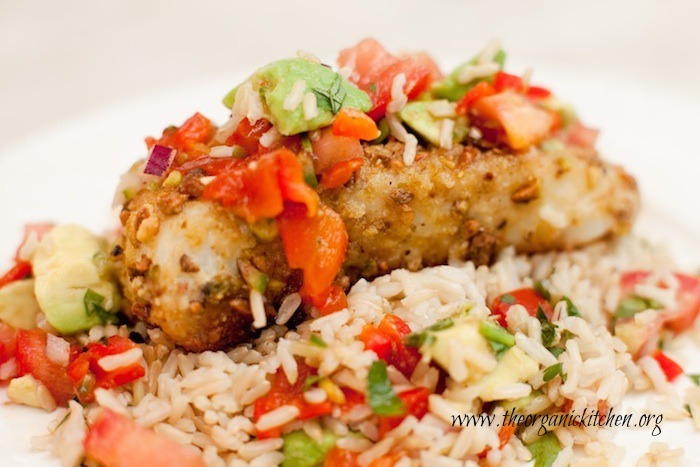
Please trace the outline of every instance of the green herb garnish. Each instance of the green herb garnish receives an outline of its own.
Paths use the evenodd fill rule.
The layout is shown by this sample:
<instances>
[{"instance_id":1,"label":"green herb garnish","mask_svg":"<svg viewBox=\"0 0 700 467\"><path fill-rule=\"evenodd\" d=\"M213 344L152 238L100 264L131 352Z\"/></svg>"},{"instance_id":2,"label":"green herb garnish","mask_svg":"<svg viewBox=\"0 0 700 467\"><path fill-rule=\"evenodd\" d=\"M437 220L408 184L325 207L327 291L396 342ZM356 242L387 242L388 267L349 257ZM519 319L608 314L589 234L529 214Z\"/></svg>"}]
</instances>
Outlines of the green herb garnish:
<instances>
[{"instance_id":1,"label":"green herb garnish","mask_svg":"<svg viewBox=\"0 0 700 467\"><path fill-rule=\"evenodd\" d=\"M566 307L568 316L571 316L582 317L578 309L573 303L567 296L564 296L563 299L566 303Z\"/></svg>"},{"instance_id":2,"label":"green herb garnish","mask_svg":"<svg viewBox=\"0 0 700 467\"><path fill-rule=\"evenodd\" d=\"M688 378L696 385L700 385L700 374L687 374Z\"/></svg>"},{"instance_id":3,"label":"green herb garnish","mask_svg":"<svg viewBox=\"0 0 700 467\"><path fill-rule=\"evenodd\" d=\"M342 86L342 78L337 73L335 78L329 89L325 90L317 88L313 88L312 91L315 94L317 102L317 107L321 109L330 110L333 114L337 114L341 108L347 93Z\"/></svg>"},{"instance_id":4,"label":"green herb garnish","mask_svg":"<svg viewBox=\"0 0 700 467\"><path fill-rule=\"evenodd\" d=\"M284 442L283 446L284 460L281 465L283 467L312 467L322 465L324 459L329 451L334 447L336 440L336 436L329 431L323 430L321 439L317 440L312 438L302 430L297 430L283 435Z\"/></svg>"},{"instance_id":5,"label":"green herb garnish","mask_svg":"<svg viewBox=\"0 0 700 467\"><path fill-rule=\"evenodd\" d=\"M553 343L556 338L556 328L554 324L548 319L543 310L541 306L538 306L536 317L540 321L541 325L541 330L542 342L545 347L549 347Z\"/></svg>"},{"instance_id":6,"label":"green herb garnish","mask_svg":"<svg viewBox=\"0 0 700 467\"><path fill-rule=\"evenodd\" d=\"M309 389L316 384L322 379L321 376L317 375L313 375L306 378L303 383L303 387L304 391L308 390Z\"/></svg>"},{"instance_id":7,"label":"green herb garnish","mask_svg":"<svg viewBox=\"0 0 700 467\"><path fill-rule=\"evenodd\" d=\"M483 321L479 325L479 333L486 338L497 357L499 357L507 350L515 344L515 337L498 324L493 322Z\"/></svg>"},{"instance_id":8,"label":"green herb garnish","mask_svg":"<svg viewBox=\"0 0 700 467\"><path fill-rule=\"evenodd\" d=\"M316 334L312 334L309 340L310 343L319 347L326 348L328 347L327 343L319 336Z\"/></svg>"},{"instance_id":9,"label":"green herb garnish","mask_svg":"<svg viewBox=\"0 0 700 467\"><path fill-rule=\"evenodd\" d=\"M551 347L547 349L556 357L557 357L563 353L565 349L558 347Z\"/></svg>"},{"instance_id":10,"label":"green herb garnish","mask_svg":"<svg viewBox=\"0 0 700 467\"><path fill-rule=\"evenodd\" d=\"M102 305L105 299L105 297L96 292L91 289L87 289L83 299L86 314L89 316L97 315L104 324L119 324L119 318L114 314L106 310Z\"/></svg>"},{"instance_id":11,"label":"green herb garnish","mask_svg":"<svg viewBox=\"0 0 700 467\"><path fill-rule=\"evenodd\" d=\"M534 284L534 288L543 298L549 302L550 300L551 302L551 295L547 287L547 282L546 280L544 281L535 281Z\"/></svg>"},{"instance_id":12,"label":"green herb garnish","mask_svg":"<svg viewBox=\"0 0 700 467\"><path fill-rule=\"evenodd\" d=\"M546 383L551 380L558 375L565 381L567 375L563 371L563 363L557 363L545 369L543 375L543 379Z\"/></svg>"},{"instance_id":13,"label":"green herb garnish","mask_svg":"<svg viewBox=\"0 0 700 467\"><path fill-rule=\"evenodd\" d=\"M454 321L450 317L439 321L421 331L409 334L406 338L406 344L411 347L419 348L426 344L429 345L435 342L435 337L429 333L439 331L450 328L454 325Z\"/></svg>"},{"instance_id":14,"label":"green herb garnish","mask_svg":"<svg viewBox=\"0 0 700 467\"><path fill-rule=\"evenodd\" d=\"M388 376L386 363L380 360L373 362L369 370L368 379L368 386L369 404L374 414L385 416L400 416L405 414L406 409L402 401L398 397L392 387Z\"/></svg>"},{"instance_id":15,"label":"green herb garnish","mask_svg":"<svg viewBox=\"0 0 700 467\"><path fill-rule=\"evenodd\" d=\"M562 448L558 440L554 434L549 432L527 446L532 455L534 463L534 467L551 467Z\"/></svg>"},{"instance_id":16,"label":"green herb garnish","mask_svg":"<svg viewBox=\"0 0 700 467\"><path fill-rule=\"evenodd\" d=\"M500 298L501 303L512 304L514 304L515 303L515 299L513 295L509 294L503 294Z\"/></svg>"},{"instance_id":17,"label":"green herb garnish","mask_svg":"<svg viewBox=\"0 0 700 467\"><path fill-rule=\"evenodd\" d=\"M653 300L635 295L630 295L621 301L618 306L614 315L615 320L616 319L631 317L640 312L650 309L662 309L664 306Z\"/></svg>"}]
</instances>

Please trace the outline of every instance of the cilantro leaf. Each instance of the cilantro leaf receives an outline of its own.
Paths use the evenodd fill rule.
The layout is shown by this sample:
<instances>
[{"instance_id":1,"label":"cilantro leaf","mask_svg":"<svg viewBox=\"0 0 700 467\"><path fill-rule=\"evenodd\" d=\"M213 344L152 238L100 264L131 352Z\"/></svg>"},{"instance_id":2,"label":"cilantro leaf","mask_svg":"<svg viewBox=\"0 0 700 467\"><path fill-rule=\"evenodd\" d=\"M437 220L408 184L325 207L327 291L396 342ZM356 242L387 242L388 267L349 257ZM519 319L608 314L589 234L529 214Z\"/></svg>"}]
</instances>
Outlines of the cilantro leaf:
<instances>
[{"instance_id":1,"label":"cilantro leaf","mask_svg":"<svg viewBox=\"0 0 700 467\"><path fill-rule=\"evenodd\" d=\"M546 280L544 281L535 281L534 284L534 288L545 300L550 301L551 301L551 295L547 287L548 282Z\"/></svg>"},{"instance_id":2,"label":"cilantro leaf","mask_svg":"<svg viewBox=\"0 0 700 467\"><path fill-rule=\"evenodd\" d=\"M630 295L621 301L618 306L614 315L615 319L631 317L638 313L648 309L661 309L664 307L657 302L635 295Z\"/></svg>"},{"instance_id":3,"label":"cilantro leaf","mask_svg":"<svg viewBox=\"0 0 700 467\"><path fill-rule=\"evenodd\" d=\"M568 316L571 316L582 317L578 309L570 299L566 296L564 296L563 299L566 303Z\"/></svg>"},{"instance_id":4,"label":"cilantro leaf","mask_svg":"<svg viewBox=\"0 0 700 467\"><path fill-rule=\"evenodd\" d=\"M541 306L538 306L536 317L540 321L542 330L541 331L542 338L542 342L545 347L549 347L553 343L556 338L556 328L554 324L548 319L543 310Z\"/></svg>"},{"instance_id":5,"label":"cilantro leaf","mask_svg":"<svg viewBox=\"0 0 700 467\"><path fill-rule=\"evenodd\" d=\"M532 455L534 463L534 467L551 467L559 453L562 449L556 437L553 433L549 432L527 446Z\"/></svg>"},{"instance_id":6,"label":"cilantro leaf","mask_svg":"<svg viewBox=\"0 0 700 467\"><path fill-rule=\"evenodd\" d=\"M400 416L406 414L406 409L403 403L396 394L389 380L388 376L386 363L380 360L373 362L369 370L368 379L368 396L369 405L374 413L378 415L389 416Z\"/></svg>"},{"instance_id":7,"label":"cilantro leaf","mask_svg":"<svg viewBox=\"0 0 700 467\"><path fill-rule=\"evenodd\" d=\"M564 349L559 347L551 347L547 349L556 357L557 357L562 353L564 352Z\"/></svg>"},{"instance_id":8,"label":"cilantro leaf","mask_svg":"<svg viewBox=\"0 0 700 467\"><path fill-rule=\"evenodd\" d=\"M318 108L331 111L333 114L337 114L341 108L347 93L342 86L342 78L337 73L335 78L329 89L327 90L317 88L313 88L312 91L316 97L317 105Z\"/></svg>"},{"instance_id":9,"label":"cilantro leaf","mask_svg":"<svg viewBox=\"0 0 700 467\"><path fill-rule=\"evenodd\" d=\"M557 363L545 369L543 375L543 379L546 383L551 380L558 375L561 376L562 380L565 380L566 375L563 371L563 363Z\"/></svg>"},{"instance_id":10,"label":"cilantro leaf","mask_svg":"<svg viewBox=\"0 0 700 467\"><path fill-rule=\"evenodd\" d=\"M700 374L687 374L688 378L696 385L700 385Z\"/></svg>"}]
</instances>

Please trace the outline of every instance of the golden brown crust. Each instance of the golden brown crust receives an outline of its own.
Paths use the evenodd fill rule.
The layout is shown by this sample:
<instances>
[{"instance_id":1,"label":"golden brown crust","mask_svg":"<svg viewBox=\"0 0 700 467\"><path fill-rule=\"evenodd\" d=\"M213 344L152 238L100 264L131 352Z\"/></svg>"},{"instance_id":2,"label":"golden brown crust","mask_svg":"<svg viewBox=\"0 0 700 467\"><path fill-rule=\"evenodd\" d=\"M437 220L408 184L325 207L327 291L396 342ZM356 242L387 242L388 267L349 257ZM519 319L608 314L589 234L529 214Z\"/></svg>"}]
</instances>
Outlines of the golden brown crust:
<instances>
[{"instance_id":1,"label":"golden brown crust","mask_svg":"<svg viewBox=\"0 0 700 467\"><path fill-rule=\"evenodd\" d=\"M350 239L346 260L336 281L348 286L360 277L371 278L398 268L417 269L446 263L449 259L470 260L477 264L489 264L502 246L513 245L521 252L576 248L609 235L622 235L629 230L638 208L638 195L634 179L617 167L602 162L594 151L565 147L516 155L497 150L481 150L473 146L456 145L451 149L420 149L413 165L407 168L402 161L403 144L393 141L380 145L365 145L365 164L343 188L320 191L321 199L343 217ZM187 176L177 189L142 190L126 207L121 216L125 226L120 245L124 250L121 279L130 312L163 330L175 342L190 350L216 349L248 338L253 334L248 303L249 288L239 273L240 264L258 269L271 277L265 296L270 316L283 296L300 288L301 273L288 269L279 237L259 239L251 227L218 204L198 199L203 189L197 174Z\"/></svg>"}]
</instances>

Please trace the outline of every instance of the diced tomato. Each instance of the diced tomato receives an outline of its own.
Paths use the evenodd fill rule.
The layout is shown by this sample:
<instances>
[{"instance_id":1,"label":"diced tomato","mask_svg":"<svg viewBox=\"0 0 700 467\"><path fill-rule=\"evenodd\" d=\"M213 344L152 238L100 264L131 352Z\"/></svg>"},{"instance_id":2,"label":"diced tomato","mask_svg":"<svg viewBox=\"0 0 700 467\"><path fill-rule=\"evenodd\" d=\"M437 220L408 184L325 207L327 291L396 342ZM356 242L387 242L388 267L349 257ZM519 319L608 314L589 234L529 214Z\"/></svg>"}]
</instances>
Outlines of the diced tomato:
<instances>
[{"instance_id":1,"label":"diced tomato","mask_svg":"<svg viewBox=\"0 0 700 467\"><path fill-rule=\"evenodd\" d=\"M14 266L9 270L2 276L0 278L0 288L8 284L31 276L32 272L32 268L31 263L27 261L17 260Z\"/></svg>"},{"instance_id":2,"label":"diced tomato","mask_svg":"<svg viewBox=\"0 0 700 467\"><path fill-rule=\"evenodd\" d=\"M272 124L266 120L262 119L258 120L253 124L246 118L241 121L234 132L226 141L226 145L238 145L244 148L248 155L255 154L259 148L259 141L262 135L272 128Z\"/></svg>"},{"instance_id":3,"label":"diced tomato","mask_svg":"<svg viewBox=\"0 0 700 467\"><path fill-rule=\"evenodd\" d=\"M539 108L522 95L509 90L498 94L481 98L474 102L470 108L477 121L474 123L487 126L495 123L505 131L505 143L513 150L523 150L542 141L550 134L555 122L551 114L544 109Z\"/></svg>"},{"instance_id":4,"label":"diced tomato","mask_svg":"<svg viewBox=\"0 0 700 467\"><path fill-rule=\"evenodd\" d=\"M0 365L4 363L15 356L16 348L16 331L7 325L0 322Z\"/></svg>"},{"instance_id":5,"label":"diced tomato","mask_svg":"<svg viewBox=\"0 0 700 467\"><path fill-rule=\"evenodd\" d=\"M505 425L500 428L498 434L500 443L498 448L503 449L507 445L511 438L514 434L517 427L513 423L509 425Z\"/></svg>"},{"instance_id":6,"label":"diced tomato","mask_svg":"<svg viewBox=\"0 0 700 467\"><path fill-rule=\"evenodd\" d=\"M664 309L661 313L663 325L674 332L678 333L686 330L692 326L700 312L700 279L695 277L679 273L674 274L679 284L675 299L676 299L676 308L673 310ZM634 271L625 273L621 276L620 283L621 291L623 295L631 293L636 285L645 281L650 273L647 271ZM666 287L666 284L657 284L662 287Z\"/></svg>"},{"instance_id":7,"label":"diced tomato","mask_svg":"<svg viewBox=\"0 0 700 467\"><path fill-rule=\"evenodd\" d=\"M403 416L393 417L379 417L379 430L380 438L382 438L390 431L398 426L409 414L414 416L420 420L428 411L428 398L431 392L426 388L418 387L401 392L397 394L406 408L407 413Z\"/></svg>"},{"instance_id":8,"label":"diced tomato","mask_svg":"<svg viewBox=\"0 0 700 467\"><path fill-rule=\"evenodd\" d=\"M306 210L305 215L314 216L319 202L318 194L305 183L301 163L294 153L285 148L258 156L236 161L222 172L204 188L203 198L218 201L224 206L232 208L235 213L251 223L263 218L274 218L283 212L285 200L303 203Z\"/></svg>"},{"instance_id":9,"label":"diced tomato","mask_svg":"<svg viewBox=\"0 0 700 467\"><path fill-rule=\"evenodd\" d=\"M321 179L321 185L325 188L330 189L339 188L347 183L355 172L361 168L364 164L364 158L354 158L335 163L332 167L325 172Z\"/></svg>"},{"instance_id":10,"label":"diced tomato","mask_svg":"<svg viewBox=\"0 0 700 467\"><path fill-rule=\"evenodd\" d=\"M403 453L399 452L392 453L383 455L369 463L368 467L392 467L403 457Z\"/></svg>"},{"instance_id":11,"label":"diced tomato","mask_svg":"<svg viewBox=\"0 0 700 467\"><path fill-rule=\"evenodd\" d=\"M314 297L309 297L307 300L324 316L344 309L348 306L346 294L341 287L333 283L327 290Z\"/></svg>"},{"instance_id":12,"label":"diced tomato","mask_svg":"<svg viewBox=\"0 0 700 467\"><path fill-rule=\"evenodd\" d=\"M681 366L671 359L666 355L659 349L657 349L652 356L658 363L664 374L669 382L674 381L679 375L683 374L683 370Z\"/></svg>"},{"instance_id":13,"label":"diced tomato","mask_svg":"<svg viewBox=\"0 0 700 467\"><path fill-rule=\"evenodd\" d=\"M140 426L135 422L123 415L118 414L109 409L102 409L99 414L89 428L84 444L86 456L91 459L106 467L168 467L172 466L195 467L204 467L205 463L195 449L178 443Z\"/></svg>"},{"instance_id":14,"label":"diced tomato","mask_svg":"<svg viewBox=\"0 0 700 467\"><path fill-rule=\"evenodd\" d=\"M341 51L338 60L340 67L348 66L354 70L349 79L368 94L372 100L373 106L368 115L377 121L385 115L387 105L391 100L391 89L395 77L403 73L406 79L403 89L409 99L414 98L430 85L432 70L420 60L410 56L398 58L390 54L375 39L365 39L353 47Z\"/></svg>"},{"instance_id":15,"label":"diced tomato","mask_svg":"<svg viewBox=\"0 0 700 467\"><path fill-rule=\"evenodd\" d=\"M466 115L469 109L473 104L475 102L481 98L496 94L496 91L491 84L485 81L481 81L468 91L456 105L456 112L461 115Z\"/></svg>"},{"instance_id":16,"label":"diced tomato","mask_svg":"<svg viewBox=\"0 0 700 467\"><path fill-rule=\"evenodd\" d=\"M183 123L177 130L174 135L175 148L181 148L185 150L191 149L194 144L199 143L207 143L213 133L213 127L210 120L199 113L196 113Z\"/></svg>"},{"instance_id":17,"label":"diced tomato","mask_svg":"<svg viewBox=\"0 0 700 467\"><path fill-rule=\"evenodd\" d=\"M537 312L538 307L541 307L546 316L551 319L553 311L550 303L535 290L529 288L525 288L509 292L496 297L493 302L491 308L491 312L497 319L501 326L507 327L507 313L511 306L515 304L522 305L531 316L535 316Z\"/></svg>"},{"instance_id":18,"label":"diced tomato","mask_svg":"<svg viewBox=\"0 0 700 467\"><path fill-rule=\"evenodd\" d=\"M317 174L323 173L335 164L342 161L360 158L364 158L364 152L360 142L356 137L339 136L335 135L330 127L319 131L319 136L316 140L312 142L313 155L315 156L314 167Z\"/></svg>"},{"instance_id":19,"label":"diced tomato","mask_svg":"<svg viewBox=\"0 0 700 467\"><path fill-rule=\"evenodd\" d=\"M586 127L581 122L576 120L567 131L566 136L566 142L569 144L580 147L590 149L594 148L599 134L599 130Z\"/></svg>"},{"instance_id":20,"label":"diced tomato","mask_svg":"<svg viewBox=\"0 0 700 467\"><path fill-rule=\"evenodd\" d=\"M316 369L307 365L302 359L297 359L298 375L295 384L290 384L281 368L273 377L270 391L264 396L255 401L254 410L254 421L257 422L262 415L284 405L293 405L300 409L299 420L306 420L330 414L332 410L332 403L327 400L321 403L315 404L308 403L303 397L304 385L307 378L316 375ZM280 436L282 427L276 427L269 430L258 432L258 439L266 439Z\"/></svg>"},{"instance_id":21,"label":"diced tomato","mask_svg":"<svg viewBox=\"0 0 700 467\"><path fill-rule=\"evenodd\" d=\"M388 364L392 365L408 378L410 378L415 368L420 360L420 354L416 348L406 346L405 342L405 338L411 331L407 324L400 317L393 315L385 315L381 322L376 328L371 325L366 325L361 332L360 337L364 344L365 349L374 351L380 359L384 360Z\"/></svg>"},{"instance_id":22,"label":"diced tomato","mask_svg":"<svg viewBox=\"0 0 700 467\"><path fill-rule=\"evenodd\" d=\"M340 407L342 413L348 413L354 406L365 403L365 396L361 393L346 387L340 388L344 394L345 398L345 403L341 404Z\"/></svg>"},{"instance_id":23,"label":"diced tomato","mask_svg":"<svg viewBox=\"0 0 700 467\"><path fill-rule=\"evenodd\" d=\"M335 447L326 454L323 466L326 467L359 467L357 459L360 453L346 449Z\"/></svg>"},{"instance_id":24,"label":"diced tomato","mask_svg":"<svg viewBox=\"0 0 700 467\"><path fill-rule=\"evenodd\" d=\"M415 60L423 65L428 69L431 82L437 82L443 79L444 76L436 61L426 52L415 52L413 53L403 54L398 58L411 58Z\"/></svg>"},{"instance_id":25,"label":"diced tomato","mask_svg":"<svg viewBox=\"0 0 700 467\"><path fill-rule=\"evenodd\" d=\"M145 375L145 369L139 362L131 365L109 371L104 370L99 364L99 360L104 357L123 353L138 346L134 342L127 338L119 336L113 336L108 339L108 344L94 343L89 344L84 352L78 355L68 368L68 376L76 388L79 399L84 403L91 402L94 397L94 389L99 388L109 389L123 385L141 378Z\"/></svg>"},{"instance_id":26,"label":"diced tomato","mask_svg":"<svg viewBox=\"0 0 700 467\"><path fill-rule=\"evenodd\" d=\"M47 333L40 329L25 330L19 329L16 335L16 356L20 375L30 374L37 380L44 384L53 397L57 405L64 406L74 395L74 387L68 376L66 368L50 360L46 354Z\"/></svg>"},{"instance_id":27,"label":"diced tomato","mask_svg":"<svg viewBox=\"0 0 700 467\"><path fill-rule=\"evenodd\" d=\"M195 159L189 160L178 166L175 169L183 175L185 175L193 170L200 169L208 176L215 176L239 162L237 160L233 160L230 158L215 158L208 156L204 156Z\"/></svg>"},{"instance_id":28,"label":"diced tomato","mask_svg":"<svg viewBox=\"0 0 700 467\"><path fill-rule=\"evenodd\" d=\"M522 79L518 76L506 73L502 71L498 71L494 77L494 81L493 86L497 92L501 92L507 90L512 90L519 93L524 91Z\"/></svg>"},{"instance_id":29,"label":"diced tomato","mask_svg":"<svg viewBox=\"0 0 700 467\"><path fill-rule=\"evenodd\" d=\"M361 111L356 109L348 108L344 108L339 111L334 120L332 126L333 135L351 137L367 141L376 139L381 134L374 120Z\"/></svg>"},{"instance_id":30,"label":"diced tomato","mask_svg":"<svg viewBox=\"0 0 700 467\"><path fill-rule=\"evenodd\" d=\"M526 94L528 98L535 100L544 99L551 96L551 91L545 88L537 86L532 86L532 85L528 87Z\"/></svg>"},{"instance_id":31,"label":"diced tomato","mask_svg":"<svg viewBox=\"0 0 700 467\"><path fill-rule=\"evenodd\" d=\"M302 296L314 297L325 292L331 285L339 271L344 260L348 242L348 236L342 218L328 206L321 204L315 217L308 217L304 206L296 203L287 203L283 213L276 219L282 241L287 263L290 268L303 269L303 285L301 291Z\"/></svg>"},{"instance_id":32,"label":"diced tomato","mask_svg":"<svg viewBox=\"0 0 700 467\"><path fill-rule=\"evenodd\" d=\"M177 128L171 127L165 129L160 139L157 140L151 137L145 139L150 150L156 144L173 148L185 152L203 152L201 151L193 151L197 146L207 143L213 134L214 128L210 120L199 113L196 113Z\"/></svg>"},{"instance_id":33,"label":"diced tomato","mask_svg":"<svg viewBox=\"0 0 700 467\"><path fill-rule=\"evenodd\" d=\"M507 90L511 90L520 93L524 93L529 98L533 100L543 99L549 97L552 93L547 89L542 87L529 85L526 89L521 77L500 71L494 76L494 87L497 92L501 92Z\"/></svg>"},{"instance_id":34,"label":"diced tomato","mask_svg":"<svg viewBox=\"0 0 700 467\"><path fill-rule=\"evenodd\" d=\"M517 428L516 424L508 424L500 427L498 434L499 440L499 449L503 449L507 445L511 438L514 434ZM476 456L481 459L486 457L491 448L487 447ZM569 412L566 409L565 412Z\"/></svg>"}]
</instances>

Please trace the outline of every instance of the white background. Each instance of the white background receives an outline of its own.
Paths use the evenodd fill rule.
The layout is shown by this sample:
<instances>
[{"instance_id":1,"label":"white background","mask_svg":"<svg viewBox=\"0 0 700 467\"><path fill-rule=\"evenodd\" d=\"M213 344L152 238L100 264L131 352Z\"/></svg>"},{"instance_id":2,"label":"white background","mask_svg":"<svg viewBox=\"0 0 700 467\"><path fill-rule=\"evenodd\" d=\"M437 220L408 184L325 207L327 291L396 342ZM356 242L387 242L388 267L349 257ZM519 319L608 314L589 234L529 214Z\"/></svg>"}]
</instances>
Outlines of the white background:
<instances>
[{"instance_id":1,"label":"white background","mask_svg":"<svg viewBox=\"0 0 700 467\"><path fill-rule=\"evenodd\" d=\"M602 147L608 159L623 162L640 179L645 197L700 230L698 177L700 169L696 135L700 135L700 57L700 2L689 0L523 1L391 0L311 1L176 1L0 0L0 158L17 155L16 144L37 138L65 121L118 105L138 101L168 89L195 89L203 82L217 83L211 94L220 97L247 72L264 63L306 49L332 63L338 50L366 36L375 36L393 50L427 49L450 66L474 53L492 37L502 38L516 72L533 65L535 82L543 82L574 102L589 125L603 128ZM115 128L110 145L118 138L137 149L142 138L201 109L217 108L202 100L183 101L168 121L153 118L137 128ZM142 115L162 115L166 107L156 103L142 110ZM76 148L56 147L43 158L60 158ZM0 190L0 208L18 195ZM610 134L627 144L610 144ZM137 154L125 154L123 168ZM25 167L28 182L36 167ZM588 83L604 84L600 90ZM213 118L223 120L223 110ZM634 126L624 121L637 118Z\"/></svg>"}]
</instances>

